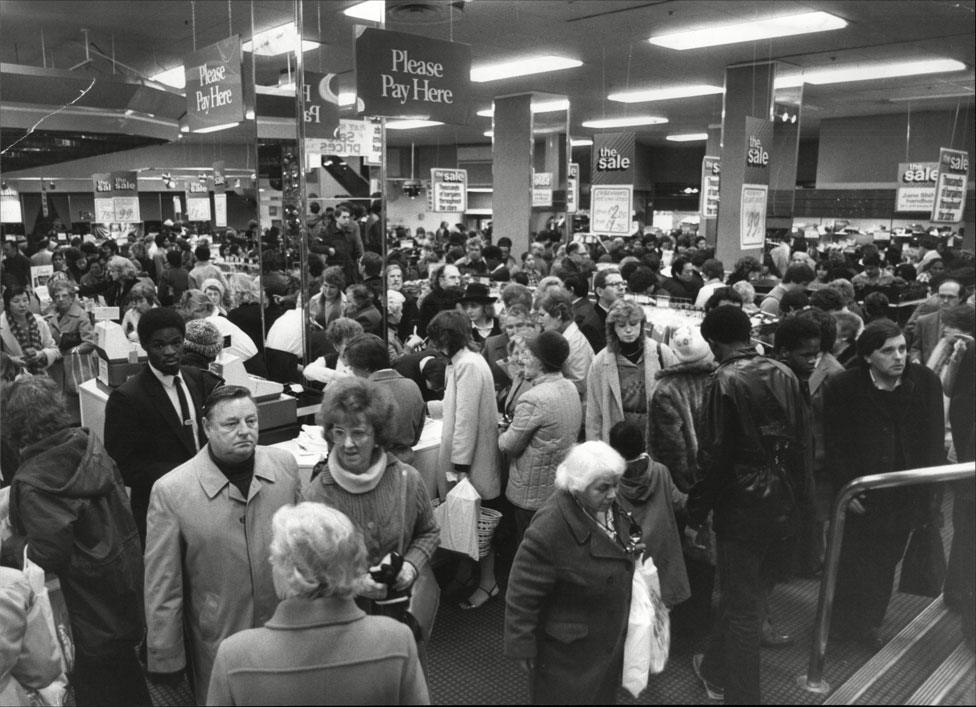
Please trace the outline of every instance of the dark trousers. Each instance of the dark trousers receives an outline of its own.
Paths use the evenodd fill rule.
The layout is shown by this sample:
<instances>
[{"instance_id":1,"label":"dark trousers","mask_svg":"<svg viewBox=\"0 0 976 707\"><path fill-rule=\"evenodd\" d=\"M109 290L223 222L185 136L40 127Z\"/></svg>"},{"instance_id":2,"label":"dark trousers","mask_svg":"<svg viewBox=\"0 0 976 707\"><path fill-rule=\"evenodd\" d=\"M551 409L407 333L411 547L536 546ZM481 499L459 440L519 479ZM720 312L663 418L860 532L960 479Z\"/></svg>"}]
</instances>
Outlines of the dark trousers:
<instances>
[{"instance_id":1,"label":"dark trousers","mask_svg":"<svg viewBox=\"0 0 976 707\"><path fill-rule=\"evenodd\" d=\"M944 586L944 600L948 607L961 614L963 634L971 639L976 625L975 615L976 601L974 597L974 578L976 574L976 506L973 496L973 482L961 482L954 486L953 515L953 537Z\"/></svg>"},{"instance_id":2,"label":"dark trousers","mask_svg":"<svg viewBox=\"0 0 976 707\"><path fill-rule=\"evenodd\" d=\"M784 563L788 565L793 545L790 538L782 539L769 538L746 540L724 539L720 536L717 544L720 597L716 621L701 671L709 682L725 688L725 704L760 704L760 648L761 624L764 617L766 597L776 578L782 575Z\"/></svg>"},{"instance_id":3,"label":"dark trousers","mask_svg":"<svg viewBox=\"0 0 976 707\"><path fill-rule=\"evenodd\" d=\"M80 707L94 706L121 707L151 707L152 703L145 680L142 667L138 661L133 647L118 648L114 653L94 658L80 651L76 653L75 664L71 679L76 704Z\"/></svg>"},{"instance_id":4,"label":"dark trousers","mask_svg":"<svg viewBox=\"0 0 976 707\"><path fill-rule=\"evenodd\" d=\"M840 557L832 618L832 624L840 634L861 634L881 627L892 592L896 567L904 553L910 531L910 522L896 523L872 514L870 507L866 515L858 515L848 511Z\"/></svg>"},{"instance_id":5,"label":"dark trousers","mask_svg":"<svg viewBox=\"0 0 976 707\"><path fill-rule=\"evenodd\" d=\"M513 510L512 514L514 520L516 537L515 540L516 549L520 545L524 535L532 520L537 511L526 509L513 505Z\"/></svg>"}]
</instances>

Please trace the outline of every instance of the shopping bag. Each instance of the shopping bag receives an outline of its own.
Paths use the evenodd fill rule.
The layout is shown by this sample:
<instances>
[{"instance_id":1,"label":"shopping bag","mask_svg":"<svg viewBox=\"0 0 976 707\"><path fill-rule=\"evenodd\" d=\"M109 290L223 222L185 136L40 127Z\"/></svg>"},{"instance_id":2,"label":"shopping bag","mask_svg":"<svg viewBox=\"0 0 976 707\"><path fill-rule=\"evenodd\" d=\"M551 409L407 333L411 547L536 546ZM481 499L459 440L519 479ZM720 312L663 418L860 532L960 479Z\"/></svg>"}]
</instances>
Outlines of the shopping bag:
<instances>
[{"instance_id":1,"label":"shopping bag","mask_svg":"<svg viewBox=\"0 0 976 707\"><path fill-rule=\"evenodd\" d=\"M660 579L652 558L648 557L636 565L632 580L632 592L627 635L625 640L622 684L636 699L647 685L649 674L657 674L663 671L667 662L670 644L670 631L668 610L661 599Z\"/></svg>"},{"instance_id":2,"label":"shopping bag","mask_svg":"<svg viewBox=\"0 0 976 707\"><path fill-rule=\"evenodd\" d=\"M23 572L35 595L35 604L52 638L51 645L53 659L60 662L63 674L47 687L34 691L31 695L31 702L40 705L50 705L59 707L65 703L68 690L68 681L67 676L73 668L73 645L70 640L70 631L67 626L56 621L49 590L43 569L28 558L28 547L25 545Z\"/></svg>"},{"instance_id":3,"label":"shopping bag","mask_svg":"<svg viewBox=\"0 0 976 707\"><path fill-rule=\"evenodd\" d=\"M440 548L464 554L477 561L479 557L478 534L478 523L480 515L480 496L468 479L462 479L447 495L444 501L434 509L434 516L440 528Z\"/></svg>"},{"instance_id":4,"label":"shopping bag","mask_svg":"<svg viewBox=\"0 0 976 707\"><path fill-rule=\"evenodd\" d=\"M903 558L899 586L899 592L937 598L942 591L946 570L946 563L941 535L938 527L933 524L927 524L913 530Z\"/></svg>"},{"instance_id":5,"label":"shopping bag","mask_svg":"<svg viewBox=\"0 0 976 707\"><path fill-rule=\"evenodd\" d=\"M97 366L94 355L90 353L79 353L73 351L65 354L65 388L67 393L77 393L80 385L97 376Z\"/></svg>"}]
</instances>

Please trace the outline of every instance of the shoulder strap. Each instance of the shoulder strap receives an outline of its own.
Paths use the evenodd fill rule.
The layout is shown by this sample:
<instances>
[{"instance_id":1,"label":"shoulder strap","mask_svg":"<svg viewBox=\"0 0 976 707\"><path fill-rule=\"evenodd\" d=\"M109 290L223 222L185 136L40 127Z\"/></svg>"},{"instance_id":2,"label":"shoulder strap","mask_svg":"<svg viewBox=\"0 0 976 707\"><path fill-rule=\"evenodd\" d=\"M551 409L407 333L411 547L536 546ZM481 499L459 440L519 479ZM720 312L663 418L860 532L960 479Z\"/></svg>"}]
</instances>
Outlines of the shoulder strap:
<instances>
[{"instance_id":1,"label":"shoulder strap","mask_svg":"<svg viewBox=\"0 0 976 707\"><path fill-rule=\"evenodd\" d=\"M399 543L398 552L402 557L404 549L404 533L408 532L405 526L405 514L407 499L407 472L405 467L400 466L400 495L401 499L400 508L400 525L401 531L399 537Z\"/></svg>"}]
</instances>

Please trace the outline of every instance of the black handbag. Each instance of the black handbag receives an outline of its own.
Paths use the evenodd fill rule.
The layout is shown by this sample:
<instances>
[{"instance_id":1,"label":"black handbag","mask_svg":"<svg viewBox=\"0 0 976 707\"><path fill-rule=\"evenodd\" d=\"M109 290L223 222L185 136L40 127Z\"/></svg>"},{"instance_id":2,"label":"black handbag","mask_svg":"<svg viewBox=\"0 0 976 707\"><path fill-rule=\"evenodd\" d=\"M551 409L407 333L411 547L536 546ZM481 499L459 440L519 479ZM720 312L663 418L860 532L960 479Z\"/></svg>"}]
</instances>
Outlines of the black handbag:
<instances>
[{"instance_id":1,"label":"black handbag","mask_svg":"<svg viewBox=\"0 0 976 707\"><path fill-rule=\"evenodd\" d=\"M899 586L899 592L936 598L941 593L946 573L946 562L940 529L935 524L926 524L913 530L903 558Z\"/></svg>"}]
</instances>

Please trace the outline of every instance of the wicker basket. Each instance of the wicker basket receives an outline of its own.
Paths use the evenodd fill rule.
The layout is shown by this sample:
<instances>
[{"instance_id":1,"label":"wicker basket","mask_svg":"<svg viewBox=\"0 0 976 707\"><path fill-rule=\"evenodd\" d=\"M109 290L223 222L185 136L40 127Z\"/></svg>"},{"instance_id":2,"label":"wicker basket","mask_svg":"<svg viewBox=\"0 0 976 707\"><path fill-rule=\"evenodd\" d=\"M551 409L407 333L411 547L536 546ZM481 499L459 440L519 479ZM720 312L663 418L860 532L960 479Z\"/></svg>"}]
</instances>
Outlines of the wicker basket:
<instances>
[{"instance_id":1,"label":"wicker basket","mask_svg":"<svg viewBox=\"0 0 976 707\"><path fill-rule=\"evenodd\" d=\"M487 556L491 547L491 540L497 527L501 520L502 516L501 512L493 509L482 507L480 513L477 525L479 559Z\"/></svg>"}]
</instances>

